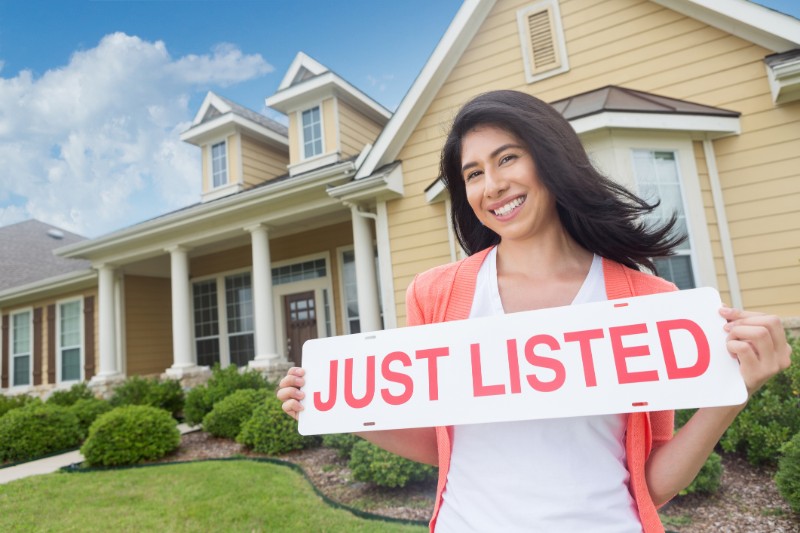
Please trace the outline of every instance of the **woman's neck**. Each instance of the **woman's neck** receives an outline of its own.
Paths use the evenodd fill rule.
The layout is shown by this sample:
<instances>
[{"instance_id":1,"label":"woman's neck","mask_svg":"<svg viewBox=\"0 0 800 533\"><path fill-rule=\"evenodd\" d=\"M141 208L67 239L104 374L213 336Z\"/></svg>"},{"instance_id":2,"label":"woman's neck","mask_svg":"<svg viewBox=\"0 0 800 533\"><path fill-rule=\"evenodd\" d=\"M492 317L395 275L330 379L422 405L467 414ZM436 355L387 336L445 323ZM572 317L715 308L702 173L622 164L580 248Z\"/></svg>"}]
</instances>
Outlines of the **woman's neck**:
<instances>
[{"instance_id":1,"label":"woman's neck","mask_svg":"<svg viewBox=\"0 0 800 533\"><path fill-rule=\"evenodd\" d=\"M576 270L583 273L588 272L593 254L578 244L560 224L533 238L518 241L506 240L499 242L497 254L498 275L517 275L521 273L537 279L543 279L573 274Z\"/></svg>"}]
</instances>

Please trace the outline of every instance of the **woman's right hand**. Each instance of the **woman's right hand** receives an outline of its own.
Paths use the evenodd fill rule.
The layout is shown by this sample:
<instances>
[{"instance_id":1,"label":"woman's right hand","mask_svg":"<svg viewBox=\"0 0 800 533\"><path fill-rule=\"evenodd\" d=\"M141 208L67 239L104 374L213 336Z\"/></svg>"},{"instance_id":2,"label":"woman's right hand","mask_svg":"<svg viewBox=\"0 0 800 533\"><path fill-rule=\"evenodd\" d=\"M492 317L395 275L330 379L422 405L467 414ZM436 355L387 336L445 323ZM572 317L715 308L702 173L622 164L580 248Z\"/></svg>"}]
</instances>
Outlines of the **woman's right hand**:
<instances>
[{"instance_id":1,"label":"woman's right hand","mask_svg":"<svg viewBox=\"0 0 800 533\"><path fill-rule=\"evenodd\" d=\"M279 384L279 388L276 394L278 398L282 402L282 409L297 421L299 412L303 410L303 406L300 404L300 400L304 398L304 394L300 389L304 384L304 369L299 367L292 367L287 371L287 375L280 380Z\"/></svg>"}]
</instances>

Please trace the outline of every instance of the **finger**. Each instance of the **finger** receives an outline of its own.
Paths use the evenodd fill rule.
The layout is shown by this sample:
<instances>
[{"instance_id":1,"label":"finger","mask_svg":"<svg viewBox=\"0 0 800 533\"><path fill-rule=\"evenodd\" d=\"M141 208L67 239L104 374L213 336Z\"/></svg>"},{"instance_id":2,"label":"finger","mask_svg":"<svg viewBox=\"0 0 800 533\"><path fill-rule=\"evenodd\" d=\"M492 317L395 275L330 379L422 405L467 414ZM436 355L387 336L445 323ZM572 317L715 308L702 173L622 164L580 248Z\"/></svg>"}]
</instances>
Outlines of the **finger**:
<instances>
[{"instance_id":1,"label":"finger","mask_svg":"<svg viewBox=\"0 0 800 533\"><path fill-rule=\"evenodd\" d=\"M303 377L299 377L294 375L288 375L283 377L279 383L279 388L283 388L292 387L299 388L304 386L305 382Z\"/></svg>"},{"instance_id":2,"label":"finger","mask_svg":"<svg viewBox=\"0 0 800 533\"><path fill-rule=\"evenodd\" d=\"M305 370L301 367L292 367L287 371L287 375L288 374L294 375L300 377L304 376L305 372Z\"/></svg>"},{"instance_id":3,"label":"finger","mask_svg":"<svg viewBox=\"0 0 800 533\"><path fill-rule=\"evenodd\" d=\"M303 407L297 400L292 399L285 401L282 405L282 409L289 415L296 420L298 420L298 413L303 410Z\"/></svg>"},{"instance_id":4,"label":"finger","mask_svg":"<svg viewBox=\"0 0 800 533\"><path fill-rule=\"evenodd\" d=\"M297 388L293 387L284 387L277 391L276 395L280 401L284 402L291 399L301 400L305 397L305 393Z\"/></svg>"},{"instance_id":5,"label":"finger","mask_svg":"<svg viewBox=\"0 0 800 533\"><path fill-rule=\"evenodd\" d=\"M775 357L775 347L774 340L770 331L768 328L760 325L750 325L742 324L737 321L729 330L728 338L734 340L744 341L750 344L753 348L758 359L768 359Z\"/></svg>"}]
</instances>

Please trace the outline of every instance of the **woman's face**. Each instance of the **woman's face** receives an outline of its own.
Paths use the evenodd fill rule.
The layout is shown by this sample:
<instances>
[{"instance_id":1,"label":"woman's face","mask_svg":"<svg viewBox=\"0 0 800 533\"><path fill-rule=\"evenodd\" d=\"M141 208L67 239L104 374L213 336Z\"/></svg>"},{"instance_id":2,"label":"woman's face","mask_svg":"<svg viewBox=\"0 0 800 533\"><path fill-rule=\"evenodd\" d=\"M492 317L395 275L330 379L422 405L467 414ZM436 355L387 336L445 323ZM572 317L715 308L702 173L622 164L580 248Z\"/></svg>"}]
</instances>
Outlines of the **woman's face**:
<instances>
[{"instance_id":1,"label":"woman's face","mask_svg":"<svg viewBox=\"0 0 800 533\"><path fill-rule=\"evenodd\" d=\"M482 125L471 130L462 138L462 176L465 184L467 200L480 222L497 233L503 241L531 238L547 226L559 222L556 210L554 197L540 181L532 155L514 135L496 126Z\"/></svg>"}]
</instances>

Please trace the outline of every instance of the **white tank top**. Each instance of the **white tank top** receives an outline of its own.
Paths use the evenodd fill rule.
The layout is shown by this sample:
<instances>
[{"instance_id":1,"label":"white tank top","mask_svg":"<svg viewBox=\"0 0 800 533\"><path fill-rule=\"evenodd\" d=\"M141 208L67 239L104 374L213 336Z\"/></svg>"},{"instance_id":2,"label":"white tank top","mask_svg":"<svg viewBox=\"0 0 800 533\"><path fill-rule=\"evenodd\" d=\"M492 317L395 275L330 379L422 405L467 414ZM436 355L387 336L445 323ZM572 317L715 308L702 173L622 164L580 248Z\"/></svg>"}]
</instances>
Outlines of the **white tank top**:
<instances>
[{"instance_id":1,"label":"white tank top","mask_svg":"<svg viewBox=\"0 0 800 533\"><path fill-rule=\"evenodd\" d=\"M641 523L628 487L629 475L626 465L624 437L628 415L606 415L455 426L450 467L436 526L436 533L501 532L543 532L642 533ZM504 313L498 290L495 247L487 256L479 272L470 318ZM595 255L588 275L572 304L607 300L601 258Z\"/></svg>"}]
</instances>

